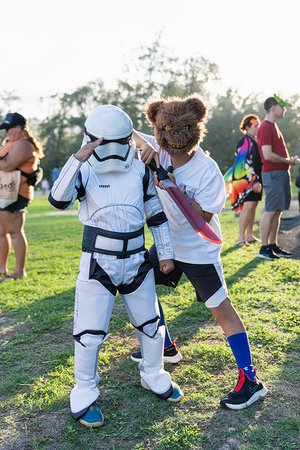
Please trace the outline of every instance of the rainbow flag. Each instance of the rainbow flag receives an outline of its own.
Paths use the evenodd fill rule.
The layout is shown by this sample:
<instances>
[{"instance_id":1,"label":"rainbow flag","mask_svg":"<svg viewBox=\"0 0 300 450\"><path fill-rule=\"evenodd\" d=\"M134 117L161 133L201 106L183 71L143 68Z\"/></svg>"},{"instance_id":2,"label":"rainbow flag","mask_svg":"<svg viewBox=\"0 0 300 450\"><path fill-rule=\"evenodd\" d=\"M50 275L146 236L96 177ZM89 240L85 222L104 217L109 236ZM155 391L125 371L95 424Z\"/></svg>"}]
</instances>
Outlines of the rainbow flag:
<instances>
[{"instance_id":1,"label":"rainbow flag","mask_svg":"<svg viewBox=\"0 0 300 450\"><path fill-rule=\"evenodd\" d=\"M238 212L242 210L244 201L247 196L252 190L254 182L257 180L257 176L248 161L249 144L248 139L244 139L242 146L237 151L234 164L227 171L224 176L225 183L227 196L230 196L231 201L232 209Z\"/></svg>"}]
</instances>

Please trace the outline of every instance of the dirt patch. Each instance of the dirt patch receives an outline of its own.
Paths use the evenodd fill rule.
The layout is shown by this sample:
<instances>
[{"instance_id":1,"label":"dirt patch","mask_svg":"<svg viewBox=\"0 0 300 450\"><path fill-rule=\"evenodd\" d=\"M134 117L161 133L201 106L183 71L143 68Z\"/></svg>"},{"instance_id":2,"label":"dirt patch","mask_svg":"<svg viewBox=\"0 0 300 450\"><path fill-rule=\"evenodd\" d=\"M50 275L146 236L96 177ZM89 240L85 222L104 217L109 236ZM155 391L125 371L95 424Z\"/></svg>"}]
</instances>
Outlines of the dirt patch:
<instances>
[{"instance_id":1,"label":"dirt patch","mask_svg":"<svg viewBox=\"0 0 300 450\"><path fill-rule=\"evenodd\" d=\"M62 448L62 444L61 440L66 424L66 418L69 417L69 412L66 407L65 410L49 412L28 418L20 418L16 409L11 415L6 417L5 421L8 426L6 429L1 430L0 443L0 450L26 450L34 448L46 448L57 449Z\"/></svg>"}]
</instances>

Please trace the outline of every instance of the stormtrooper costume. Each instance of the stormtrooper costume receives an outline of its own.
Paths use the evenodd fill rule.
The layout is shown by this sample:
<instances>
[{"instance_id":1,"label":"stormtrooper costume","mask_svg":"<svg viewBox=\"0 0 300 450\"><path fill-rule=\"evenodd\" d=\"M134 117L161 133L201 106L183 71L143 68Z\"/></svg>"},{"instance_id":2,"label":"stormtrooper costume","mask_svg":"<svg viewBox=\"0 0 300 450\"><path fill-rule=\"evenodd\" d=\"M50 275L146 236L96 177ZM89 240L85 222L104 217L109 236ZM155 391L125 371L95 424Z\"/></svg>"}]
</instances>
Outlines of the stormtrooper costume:
<instances>
[{"instance_id":1,"label":"stormtrooper costume","mask_svg":"<svg viewBox=\"0 0 300 450\"><path fill-rule=\"evenodd\" d=\"M95 108L87 118L82 146L103 136L103 141L93 152L88 161L81 163L73 154L68 160L51 190L49 201L55 208L64 209L72 207L77 198L79 202L79 219L84 225L80 269L76 284L74 322L75 356L75 371L76 386L72 389L70 401L72 416L76 419L82 417L99 395L98 385L99 377L97 370L99 350L109 336L108 328L117 291L122 295L131 322L135 329L142 350L143 358L139 366L142 385L164 399L168 399L173 392L170 374L163 369L163 359L164 327L159 327L159 310L155 289L154 275L144 245L144 230L145 218L153 236L160 260L173 259L173 251L168 224L147 166L135 158L135 145L131 138L133 127L130 117L120 109L112 105L102 105Z\"/></svg>"}]
</instances>

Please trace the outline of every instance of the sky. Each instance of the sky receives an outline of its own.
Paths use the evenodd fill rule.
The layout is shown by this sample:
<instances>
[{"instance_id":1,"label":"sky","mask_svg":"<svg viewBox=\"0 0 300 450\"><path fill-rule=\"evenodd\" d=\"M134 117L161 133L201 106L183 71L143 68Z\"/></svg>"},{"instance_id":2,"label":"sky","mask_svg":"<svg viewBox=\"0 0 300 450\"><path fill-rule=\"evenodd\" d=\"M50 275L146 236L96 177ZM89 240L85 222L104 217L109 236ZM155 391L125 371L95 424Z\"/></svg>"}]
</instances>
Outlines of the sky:
<instances>
[{"instance_id":1,"label":"sky","mask_svg":"<svg viewBox=\"0 0 300 450\"><path fill-rule=\"evenodd\" d=\"M141 0L16 0L12 2L1 2L0 49L1 55L0 82L1 88L0 95L5 91L12 91L22 99L13 106L27 117L38 117L46 112L39 99L56 93L71 92L80 86L101 77L108 88L124 74L124 68L141 47L152 42L160 31L162 47L179 57L202 56L218 65L221 81L211 87L218 93L224 93L228 87L236 88L244 96L256 91L268 96L276 92L285 98L300 91L300 36L299 29L300 3L294 0L254 0L246 2L242 0L152 0L148 2Z\"/></svg>"}]
</instances>

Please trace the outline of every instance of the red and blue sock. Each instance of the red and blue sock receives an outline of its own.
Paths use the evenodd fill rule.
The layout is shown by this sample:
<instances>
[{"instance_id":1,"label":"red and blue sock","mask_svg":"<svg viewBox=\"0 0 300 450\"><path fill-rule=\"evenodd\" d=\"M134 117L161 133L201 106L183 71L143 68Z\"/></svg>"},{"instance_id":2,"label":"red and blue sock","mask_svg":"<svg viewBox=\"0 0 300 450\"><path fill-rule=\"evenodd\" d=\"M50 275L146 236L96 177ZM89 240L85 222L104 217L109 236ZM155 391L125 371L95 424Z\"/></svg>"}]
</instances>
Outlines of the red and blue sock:
<instances>
[{"instance_id":1,"label":"red and blue sock","mask_svg":"<svg viewBox=\"0 0 300 450\"><path fill-rule=\"evenodd\" d=\"M253 365L248 337L246 332L242 332L229 336L227 339L239 369L242 368L247 376L253 381L255 381L255 370Z\"/></svg>"}]
</instances>

